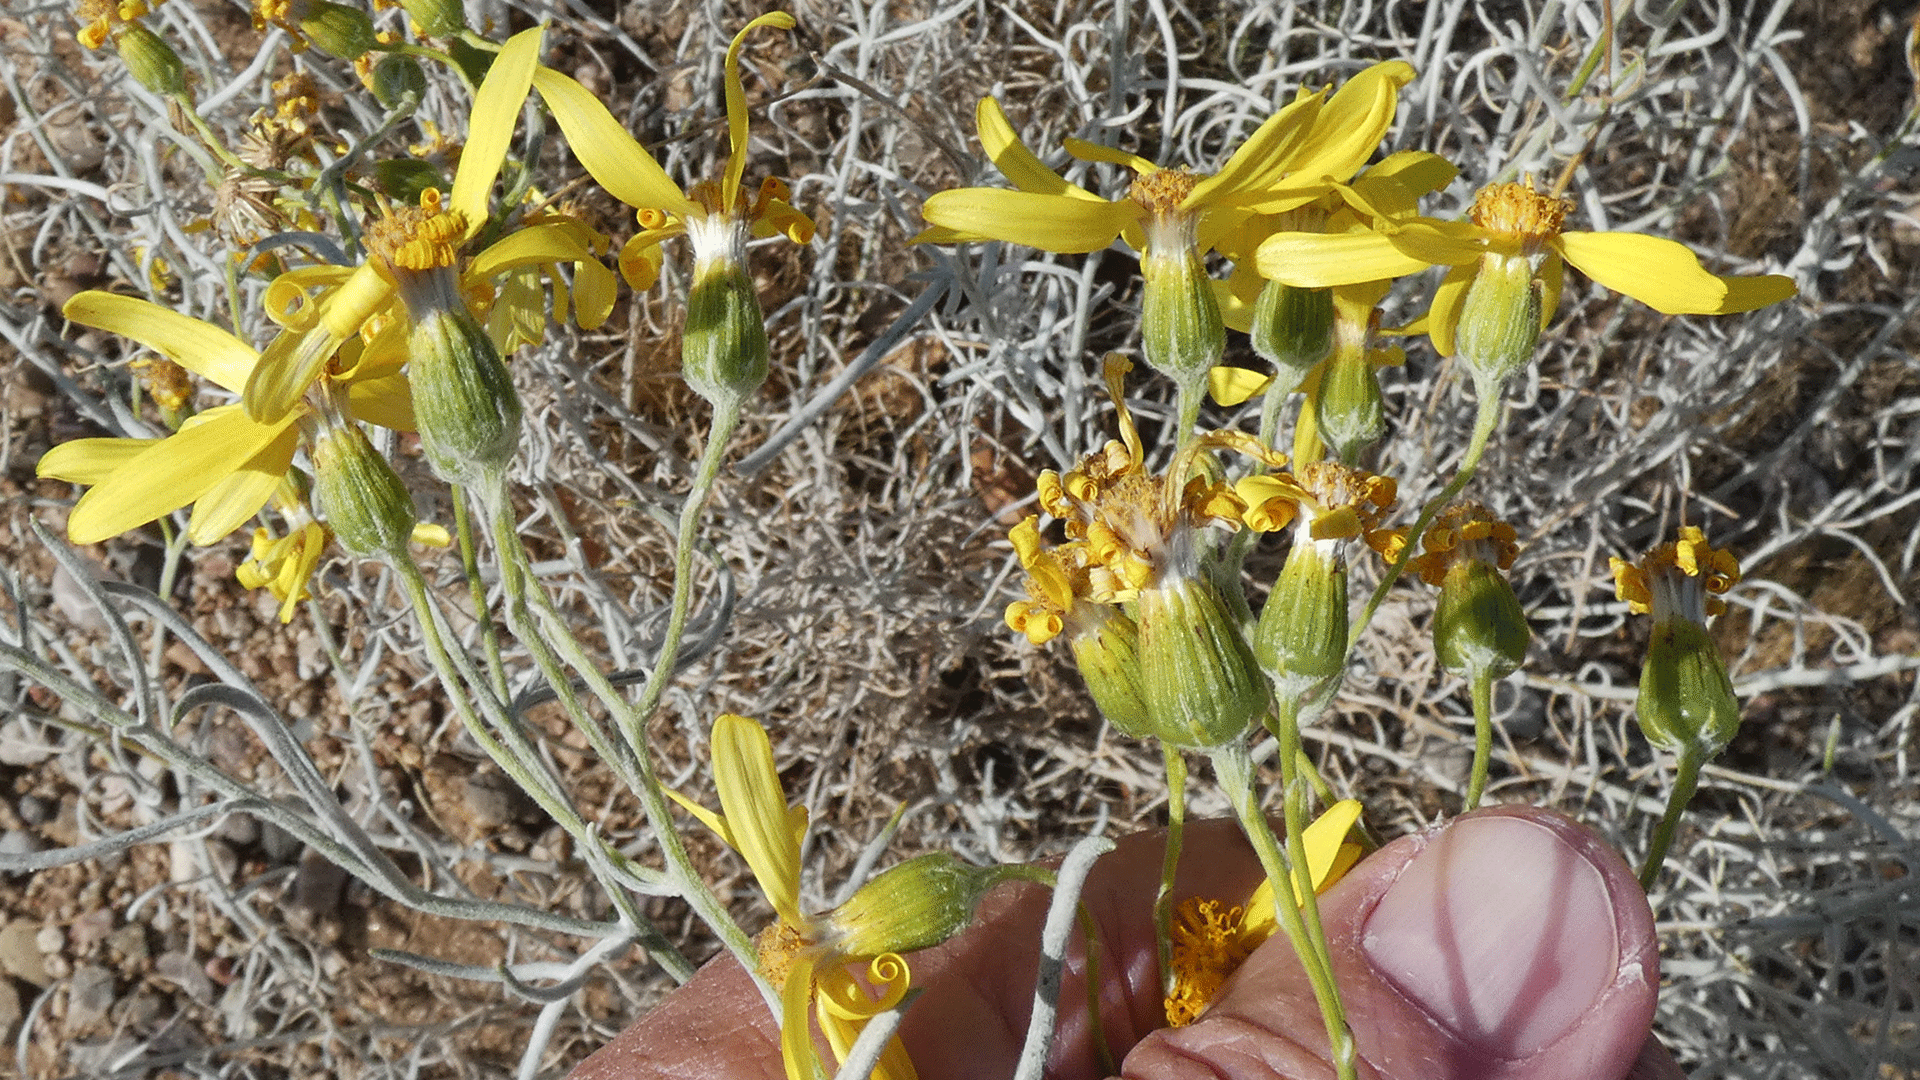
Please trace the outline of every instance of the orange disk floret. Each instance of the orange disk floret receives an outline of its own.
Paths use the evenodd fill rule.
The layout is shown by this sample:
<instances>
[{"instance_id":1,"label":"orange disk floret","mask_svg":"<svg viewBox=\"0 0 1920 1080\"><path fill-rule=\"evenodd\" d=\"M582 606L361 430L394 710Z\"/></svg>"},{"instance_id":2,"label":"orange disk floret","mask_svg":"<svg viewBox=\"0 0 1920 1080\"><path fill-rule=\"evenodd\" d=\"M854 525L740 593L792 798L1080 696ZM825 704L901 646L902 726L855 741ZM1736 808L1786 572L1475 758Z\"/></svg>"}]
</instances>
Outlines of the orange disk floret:
<instances>
[{"instance_id":1,"label":"orange disk floret","mask_svg":"<svg viewBox=\"0 0 1920 1080\"><path fill-rule=\"evenodd\" d=\"M1477 503L1465 502L1454 505L1444 512L1427 531L1423 540L1424 553L1412 561L1424 581L1435 586L1442 584L1450 567L1460 559L1475 559L1504 571L1510 569L1518 552L1517 533L1511 525L1498 519L1485 507Z\"/></svg>"}]
</instances>

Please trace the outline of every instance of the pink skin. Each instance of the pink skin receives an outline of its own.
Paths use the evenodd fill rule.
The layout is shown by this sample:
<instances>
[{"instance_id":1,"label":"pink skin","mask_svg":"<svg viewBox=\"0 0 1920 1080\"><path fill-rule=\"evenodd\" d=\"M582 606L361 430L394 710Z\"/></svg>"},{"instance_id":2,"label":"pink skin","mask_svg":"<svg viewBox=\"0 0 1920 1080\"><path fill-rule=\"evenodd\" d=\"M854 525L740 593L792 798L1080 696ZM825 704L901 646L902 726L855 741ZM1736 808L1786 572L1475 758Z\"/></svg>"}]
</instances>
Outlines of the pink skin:
<instances>
[{"instance_id":1,"label":"pink skin","mask_svg":"<svg viewBox=\"0 0 1920 1080\"><path fill-rule=\"evenodd\" d=\"M1659 974L1652 916L1629 868L1590 832L1556 813L1519 807L1484 810L1392 843L1363 861L1320 899L1338 979L1361 1054L1360 1076L1374 1080L1670 1080L1683 1075L1649 1032ZM1325 1034L1310 988L1290 946L1279 936L1257 950L1198 1024L1164 1030L1149 912L1161 861L1158 833L1129 837L1095 867L1083 898L1102 928L1101 1015L1108 1039L1132 1079L1319 1080L1331 1076ZM1012 1074L1029 1010L1046 890L1025 884L1002 887L982 904L975 927L945 945L910 957L915 984L924 988L902 1030L921 1080L999 1080ZM783 1080L774 1022L737 964L719 960L573 1072L573 1080ZM1249 895L1262 876L1249 847L1230 823L1210 820L1190 828L1178 895L1234 898ZM1077 948L1070 959L1057 1036L1047 1072L1052 1080L1094 1080L1104 1075L1086 1023L1084 961Z\"/></svg>"}]
</instances>

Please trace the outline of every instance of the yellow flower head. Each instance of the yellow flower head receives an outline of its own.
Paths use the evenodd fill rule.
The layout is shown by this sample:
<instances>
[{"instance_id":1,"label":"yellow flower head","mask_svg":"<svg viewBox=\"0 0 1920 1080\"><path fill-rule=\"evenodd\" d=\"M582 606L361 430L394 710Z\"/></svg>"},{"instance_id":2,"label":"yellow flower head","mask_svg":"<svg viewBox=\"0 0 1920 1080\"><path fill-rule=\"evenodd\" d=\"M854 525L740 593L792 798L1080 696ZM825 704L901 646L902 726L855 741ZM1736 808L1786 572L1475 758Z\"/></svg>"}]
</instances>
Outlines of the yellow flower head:
<instances>
[{"instance_id":1,"label":"yellow flower head","mask_svg":"<svg viewBox=\"0 0 1920 1080\"><path fill-rule=\"evenodd\" d=\"M787 1080L806 1080L816 1068L811 1026L816 1020L841 1061L868 1019L899 1004L911 984L907 963L896 954L852 955L842 950L845 935L832 915L808 916L800 907L801 844L808 824L805 807L787 807L765 728L751 719L729 714L717 718L712 729L713 775L722 810L717 814L675 794L674 798L738 852L746 862L778 918L755 939L761 976L782 992L782 1046ZM897 1039L891 1042L875 1074L888 1080L912 1080L914 1071ZM880 992L877 1000L867 989L868 984ZM849 968L859 968L866 985Z\"/></svg>"},{"instance_id":2,"label":"yellow flower head","mask_svg":"<svg viewBox=\"0 0 1920 1080\"><path fill-rule=\"evenodd\" d=\"M1517 534L1513 526L1494 517L1488 509L1478 503L1464 502L1450 507L1439 516L1425 534L1423 554L1411 561L1427 585L1442 585L1450 566L1459 561L1474 560L1493 566L1502 571L1510 569L1518 551ZM1396 533L1390 546L1381 551L1389 560L1396 558L1404 537Z\"/></svg>"},{"instance_id":3,"label":"yellow flower head","mask_svg":"<svg viewBox=\"0 0 1920 1080\"><path fill-rule=\"evenodd\" d=\"M76 8L76 17L83 25L76 35L77 40L88 49L99 49L121 28L151 11L153 7L144 0L81 0Z\"/></svg>"},{"instance_id":4,"label":"yellow flower head","mask_svg":"<svg viewBox=\"0 0 1920 1080\"><path fill-rule=\"evenodd\" d=\"M1614 556L1610 561L1618 598L1626 601L1634 614L1651 613L1657 625L1681 619L1703 626L1708 616L1725 613L1726 603L1719 598L1742 579L1737 559L1727 551L1711 547L1698 527L1682 526L1677 539L1654 548L1637 565Z\"/></svg>"},{"instance_id":5,"label":"yellow flower head","mask_svg":"<svg viewBox=\"0 0 1920 1080\"><path fill-rule=\"evenodd\" d=\"M1164 1008L1169 1026L1184 1027L1196 1021L1217 998L1228 978L1277 928L1272 882L1264 881L1244 906L1225 907L1222 901L1199 897L1187 898L1176 907L1171 928L1173 970L1168 974ZM1361 846L1346 839L1362 810L1358 801L1346 800L1336 804L1309 825L1304 835L1308 864L1315 892L1321 893L1338 881L1362 854Z\"/></svg>"},{"instance_id":6,"label":"yellow flower head","mask_svg":"<svg viewBox=\"0 0 1920 1080\"><path fill-rule=\"evenodd\" d=\"M750 197L742 191L748 143L747 103L738 60L747 34L762 26L790 29L797 24L787 12L769 12L749 22L731 41L725 58L724 77L730 151L719 181L705 181L684 192L594 95L572 79L543 66L534 73L533 86L543 97L582 166L611 195L635 209L642 230L627 242L619 256L620 269L634 289L649 289L658 278L662 241L685 234L694 244L696 260L736 261L747 231L758 237L783 234L796 243L809 243L815 230L811 219L790 205L786 184L771 178Z\"/></svg>"},{"instance_id":7,"label":"yellow flower head","mask_svg":"<svg viewBox=\"0 0 1920 1080\"><path fill-rule=\"evenodd\" d=\"M554 315L563 317L569 296L553 268L570 263L576 275L571 295L574 320L585 330L600 326L612 309L615 287L612 273L598 260L605 239L578 222L545 222L514 229L457 267L461 252L489 224L491 191L506 155L518 114L532 84L541 41L540 28L517 33L501 49L475 96L466 143L449 194L426 190L418 207L392 208L367 229L372 258L357 267L310 266L281 275L268 290L268 314L293 332L281 334L265 351L242 396L248 415L261 423L284 419L320 372L327 357L374 320L393 311L398 297L425 310L448 310L488 291L496 278L540 266L554 279ZM515 290L512 295L523 317L495 319L504 340L494 342L503 355L516 343L505 328L545 325L546 296L538 290ZM393 341L404 341L405 325L396 319Z\"/></svg>"},{"instance_id":8,"label":"yellow flower head","mask_svg":"<svg viewBox=\"0 0 1920 1080\"><path fill-rule=\"evenodd\" d=\"M94 543L138 527L193 503L187 536L196 544L210 544L234 531L266 505L288 473L301 439L299 423L308 406L297 401L289 412L274 422L256 422L235 404L212 407L189 418L176 433L163 439L81 439L56 446L39 461L37 474L92 486L69 515L68 534L74 543ZM259 365L260 353L222 329L143 300L96 291L79 292L62 310L70 321L126 336L228 391L239 394ZM355 417L405 431L413 428L411 394L397 358L370 360L357 341L339 353L321 357L322 367L333 367L331 378L344 385Z\"/></svg>"},{"instance_id":9,"label":"yellow flower head","mask_svg":"<svg viewBox=\"0 0 1920 1080\"><path fill-rule=\"evenodd\" d=\"M1234 487L1247 506L1244 519L1248 527L1261 532L1273 532L1294 523L1301 529L1303 540L1335 542L1358 538L1377 549L1393 541L1393 534L1380 525L1397 500L1397 484L1393 479L1331 461L1319 461L1301 465L1292 474L1274 473L1244 478Z\"/></svg>"},{"instance_id":10,"label":"yellow flower head","mask_svg":"<svg viewBox=\"0 0 1920 1080\"><path fill-rule=\"evenodd\" d=\"M1232 487L1201 468L1203 452L1231 448L1272 464L1285 463L1242 432L1212 432L1193 439L1161 477L1147 472L1142 441L1123 397L1122 382L1132 364L1118 353L1106 357L1104 375L1117 411L1122 438L1111 442L1063 476L1049 470L1042 473L1035 484L1041 508L1064 522L1068 541L1083 544L1088 597L1103 604L1130 601L1139 591L1167 579L1191 576L1197 567L1196 532L1213 525L1236 529L1246 508Z\"/></svg>"},{"instance_id":11,"label":"yellow flower head","mask_svg":"<svg viewBox=\"0 0 1920 1080\"><path fill-rule=\"evenodd\" d=\"M1560 293L1564 261L1603 286L1634 298L1665 314L1728 314L1753 310L1794 296L1798 288L1782 275L1718 276L1706 271L1691 250L1675 241L1634 233L1569 231L1563 228L1570 206L1564 199L1534 191L1530 184L1504 183L1482 189L1465 222L1379 218L1366 230L1335 235L1302 232L1278 233L1262 243L1257 257L1262 275L1296 287L1324 287L1402 277L1439 264L1453 267L1432 300L1427 329L1438 352L1450 356L1455 352L1455 333L1471 285L1489 265L1505 266L1505 259L1524 258L1543 293L1539 310L1542 325L1553 316Z\"/></svg>"},{"instance_id":12,"label":"yellow flower head","mask_svg":"<svg viewBox=\"0 0 1920 1080\"><path fill-rule=\"evenodd\" d=\"M1374 151L1397 110L1397 90L1413 77L1410 66L1393 60L1362 70L1329 99L1326 90L1304 95L1269 118L1229 158L1218 173L1208 176L1158 165L1136 155L1070 138L1065 141L1066 152L1081 160L1115 163L1137 174L1124 196L1110 201L1060 178L1018 139L999 104L988 97L977 106L977 124L983 151L1017 189L967 188L938 193L927 200L922 213L931 226L915 241L947 243L1004 240L1064 253L1099 251L1121 236L1135 249L1169 258L1194 249L1204 253L1253 214L1277 214L1314 201L1334 183L1350 177Z\"/></svg>"}]
</instances>

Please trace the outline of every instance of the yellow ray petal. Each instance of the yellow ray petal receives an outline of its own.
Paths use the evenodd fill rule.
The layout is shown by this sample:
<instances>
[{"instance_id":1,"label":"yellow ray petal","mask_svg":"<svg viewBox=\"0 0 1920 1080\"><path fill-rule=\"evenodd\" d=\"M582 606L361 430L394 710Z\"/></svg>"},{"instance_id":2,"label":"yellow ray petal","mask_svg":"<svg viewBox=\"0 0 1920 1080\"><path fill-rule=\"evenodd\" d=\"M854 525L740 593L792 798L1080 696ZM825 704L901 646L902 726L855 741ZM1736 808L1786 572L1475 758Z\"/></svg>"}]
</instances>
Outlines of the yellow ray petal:
<instances>
[{"instance_id":1,"label":"yellow ray petal","mask_svg":"<svg viewBox=\"0 0 1920 1080\"><path fill-rule=\"evenodd\" d=\"M1436 290L1426 317L1426 331L1437 353L1445 358L1454 355L1454 336L1467 291L1478 270L1478 263L1467 263L1451 268Z\"/></svg>"},{"instance_id":2,"label":"yellow ray petal","mask_svg":"<svg viewBox=\"0 0 1920 1080\"><path fill-rule=\"evenodd\" d=\"M670 788L663 788L666 795L717 835L729 846L737 850L738 846L724 818L708 808Z\"/></svg>"},{"instance_id":3,"label":"yellow ray petal","mask_svg":"<svg viewBox=\"0 0 1920 1080\"><path fill-rule=\"evenodd\" d=\"M63 314L71 321L124 336L159 353L178 364L236 393L241 392L260 357L256 350L222 329L142 299L92 290L76 293L63 307Z\"/></svg>"},{"instance_id":4,"label":"yellow ray petal","mask_svg":"<svg viewBox=\"0 0 1920 1080\"><path fill-rule=\"evenodd\" d=\"M1066 181L1046 166L1018 137L998 102L991 97L983 97L976 108L976 124L983 151L1004 176L1020 190L1038 194L1063 196L1092 201L1102 201L1099 196ZM952 243L950 239L929 242Z\"/></svg>"},{"instance_id":5,"label":"yellow ray petal","mask_svg":"<svg viewBox=\"0 0 1920 1080\"><path fill-rule=\"evenodd\" d=\"M397 431L416 431L410 384L404 375L396 372L382 376L357 380L347 385L348 410L355 418Z\"/></svg>"},{"instance_id":6,"label":"yellow ray petal","mask_svg":"<svg viewBox=\"0 0 1920 1080\"><path fill-rule=\"evenodd\" d=\"M318 300L346 282L355 271L354 267L324 264L296 268L279 275L268 285L263 298L263 310L277 325L296 331L305 331L311 327L319 315Z\"/></svg>"},{"instance_id":7,"label":"yellow ray petal","mask_svg":"<svg viewBox=\"0 0 1920 1080\"><path fill-rule=\"evenodd\" d=\"M1313 129L1312 154L1295 164L1295 176L1315 180L1329 177L1344 182L1374 153L1396 114L1399 89L1411 81L1415 73L1411 66L1401 61L1384 61L1370 66L1349 79L1319 113Z\"/></svg>"},{"instance_id":8,"label":"yellow ray petal","mask_svg":"<svg viewBox=\"0 0 1920 1080\"><path fill-rule=\"evenodd\" d=\"M535 71L532 84L546 102L578 160L599 185L628 206L657 209L681 216L697 210L651 155L640 146L593 94L575 81L543 66Z\"/></svg>"},{"instance_id":9,"label":"yellow ray petal","mask_svg":"<svg viewBox=\"0 0 1920 1080\"><path fill-rule=\"evenodd\" d=\"M299 441L297 431L290 424L282 434L257 452L234 473L222 479L195 501L188 528L189 540L198 545L211 544L233 532L259 513L284 479Z\"/></svg>"},{"instance_id":10,"label":"yellow ray petal","mask_svg":"<svg viewBox=\"0 0 1920 1080\"><path fill-rule=\"evenodd\" d=\"M1210 394L1217 403L1225 407L1229 407L1240 404L1263 392L1274 380L1272 376L1243 368L1217 366L1209 369L1208 378Z\"/></svg>"},{"instance_id":11,"label":"yellow ray petal","mask_svg":"<svg viewBox=\"0 0 1920 1080\"><path fill-rule=\"evenodd\" d=\"M504 161L521 108L530 90L540 50L543 27L534 27L511 37L496 56L474 98L469 120L468 142L462 151L449 200L449 208L465 216L467 238L480 231L489 216L490 191Z\"/></svg>"},{"instance_id":12,"label":"yellow ray petal","mask_svg":"<svg viewBox=\"0 0 1920 1080\"><path fill-rule=\"evenodd\" d=\"M574 292L574 316L576 324L583 330L595 330L606 322L616 301L617 293L617 280L614 274L595 258L588 258L575 263Z\"/></svg>"},{"instance_id":13,"label":"yellow ray petal","mask_svg":"<svg viewBox=\"0 0 1920 1080\"><path fill-rule=\"evenodd\" d=\"M1256 251L1255 263L1263 277L1298 287L1326 287L1395 278L1424 270L1430 263L1402 252L1390 238L1370 231L1337 235L1293 232L1277 233L1265 240Z\"/></svg>"},{"instance_id":14,"label":"yellow ray petal","mask_svg":"<svg viewBox=\"0 0 1920 1080\"><path fill-rule=\"evenodd\" d=\"M966 241L1003 240L1061 253L1083 253L1103 249L1140 216L1140 208L1130 202L1088 201L1074 198L988 188L967 188L938 192L925 202L922 214L930 223L950 229L957 239Z\"/></svg>"},{"instance_id":15,"label":"yellow ray petal","mask_svg":"<svg viewBox=\"0 0 1920 1080\"><path fill-rule=\"evenodd\" d=\"M736 203L744 170L748 139L748 117L744 90L739 71L739 55L745 38L752 30L766 25L789 30L796 24L792 15L776 11L764 14L752 20L735 35L727 50L724 67L725 96L730 138L730 152L722 182L722 206L731 209Z\"/></svg>"},{"instance_id":16,"label":"yellow ray petal","mask_svg":"<svg viewBox=\"0 0 1920 1080\"><path fill-rule=\"evenodd\" d=\"M1423 151L1402 151L1390 155L1369 167L1356 182L1369 178L1393 181L1415 196L1429 194L1447 186L1458 174L1458 167L1441 156Z\"/></svg>"},{"instance_id":17,"label":"yellow ray petal","mask_svg":"<svg viewBox=\"0 0 1920 1080\"><path fill-rule=\"evenodd\" d=\"M809 1008L816 960L805 952L794 958L793 965L781 990L782 1009L780 1039L786 1080L813 1080L819 1071L813 1037Z\"/></svg>"},{"instance_id":18,"label":"yellow ray petal","mask_svg":"<svg viewBox=\"0 0 1920 1080\"><path fill-rule=\"evenodd\" d=\"M549 263L593 261L594 256L590 246L576 229L560 222L528 226L514 231L475 255L464 277L469 280L486 280L515 269Z\"/></svg>"},{"instance_id":19,"label":"yellow ray petal","mask_svg":"<svg viewBox=\"0 0 1920 1080\"><path fill-rule=\"evenodd\" d=\"M1300 157L1322 108L1323 96L1313 95L1290 104L1264 121L1230 157L1216 174L1199 182L1183 201L1183 207L1194 208L1272 186L1295 168L1295 159Z\"/></svg>"},{"instance_id":20,"label":"yellow ray petal","mask_svg":"<svg viewBox=\"0 0 1920 1080\"><path fill-rule=\"evenodd\" d=\"M36 466L36 476L92 486L101 483L147 449L159 443L159 439L109 438L85 438L71 441L54 446L42 456Z\"/></svg>"},{"instance_id":21,"label":"yellow ray petal","mask_svg":"<svg viewBox=\"0 0 1920 1080\"><path fill-rule=\"evenodd\" d=\"M1747 310L1794 295L1792 281L1776 276L1745 279L1737 293L1729 287L1734 278L1722 278L1705 270L1690 248L1669 239L1624 232L1566 232L1554 241L1568 262L1601 285L1634 298L1665 314L1723 314Z\"/></svg>"},{"instance_id":22,"label":"yellow ray petal","mask_svg":"<svg viewBox=\"0 0 1920 1080\"><path fill-rule=\"evenodd\" d=\"M800 850L791 830L791 821L765 729L753 720L725 713L715 720L711 736L715 785L727 823L735 838L735 847L748 864L772 907L791 926L805 925L799 906Z\"/></svg>"},{"instance_id":23,"label":"yellow ray petal","mask_svg":"<svg viewBox=\"0 0 1920 1080\"><path fill-rule=\"evenodd\" d=\"M1302 837L1310 878L1317 894L1341 878L1359 857L1358 845L1347 844L1344 839L1361 815L1361 804L1355 800L1342 800L1331 807L1304 830ZM1248 902L1242 932L1259 940L1271 935L1276 926L1273 886L1270 879L1262 882ZM1293 891L1296 905L1304 902L1296 887Z\"/></svg>"},{"instance_id":24,"label":"yellow ray petal","mask_svg":"<svg viewBox=\"0 0 1920 1080\"><path fill-rule=\"evenodd\" d=\"M1124 166L1143 176L1159 171L1160 166L1138 155L1071 137L1063 139L1063 147L1074 157L1084 161L1109 163Z\"/></svg>"},{"instance_id":25,"label":"yellow ray petal","mask_svg":"<svg viewBox=\"0 0 1920 1080\"><path fill-rule=\"evenodd\" d=\"M1716 314L1728 314L1750 311L1794 297L1798 292L1797 285L1791 278L1781 275L1723 277L1727 292Z\"/></svg>"},{"instance_id":26,"label":"yellow ray petal","mask_svg":"<svg viewBox=\"0 0 1920 1080\"><path fill-rule=\"evenodd\" d=\"M69 539L78 544L97 542L141 526L197 499L292 427L292 417L271 425L255 424L238 407L226 406L200 414L204 421L187 427L143 451L81 497L68 519Z\"/></svg>"}]
</instances>

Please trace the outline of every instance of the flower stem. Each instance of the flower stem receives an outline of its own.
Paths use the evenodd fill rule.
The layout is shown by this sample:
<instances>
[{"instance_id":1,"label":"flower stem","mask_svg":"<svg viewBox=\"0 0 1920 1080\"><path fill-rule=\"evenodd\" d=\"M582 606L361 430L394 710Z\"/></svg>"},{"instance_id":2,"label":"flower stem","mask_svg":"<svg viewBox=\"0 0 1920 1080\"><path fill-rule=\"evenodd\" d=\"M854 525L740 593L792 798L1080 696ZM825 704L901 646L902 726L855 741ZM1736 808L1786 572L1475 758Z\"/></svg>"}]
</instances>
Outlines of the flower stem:
<instances>
[{"instance_id":1,"label":"flower stem","mask_svg":"<svg viewBox=\"0 0 1920 1080\"><path fill-rule=\"evenodd\" d=\"M1440 494L1426 504L1407 536L1406 542L1371 596L1360 618L1352 623L1349 638L1349 648L1358 641L1391 588L1413 556L1425 531L1439 511L1459 495L1476 471L1500 414L1505 399L1496 392L1481 392L1476 423L1469 445L1455 476Z\"/></svg>"},{"instance_id":2,"label":"flower stem","mask_svg":"<svg viewBox=\"0 0 1920 1080\"><path fill-rule=\"evenodd\" d=\"M1171 990L1174 972L1171 937L1172 891L1183 844L1186 803L1185 790L1188 769L1180 749L1162 743L1168 787L1168 822L1159 887L1153 909L1155 937L1160 966L1163 993Z\"/></svg>"},{"instance_id":3,"label":"flower stem","mask_svg":"<svg viewBox=\"0 0 1920 1080\"><path fill-rule=\"evenodd\" d=\"M1705 748L1695 742L1689 742L1679 752L1676 767L1675 777L1665 813L1657 828L1639 876L1643 890L1650 890L1659 873L1677 831L1679 820L1696 790L1699 773L1708 756Z\"/></svg>"},{"instance_id":4,"label":"flower stem","mask_svg":"<svg viewBox=\"0 0 1920 1080\"><path fill-rule=\"evenodd\" d=\"M1286 901L1293 889L1289 859L1274 836L1270 824L1260 810L1253 786L1251 760L1246 748L1234 742L1210 752L1219 785L1229 799L1275 890L1275 913L1280 926L1292 944L1312 987L1326 1027L1335 1074L1341 1080L1357 1080L1356 1049L1322 941L1313 940L1300 908Z\"/></svg>"},{"instance_id":5,"label":"flower stem","mask_svg":"<svg viewBox=\"0 0 1920 1080\"><path fill-rule=\"evenodd\" d=\"M1463 805L1463 812L1475 810L1480 805L1487 781L1492 738L1492 672L1479 667L1473 672L1470 682L1470 691L1475 728L1475 748L1468 786Z\"/></svg>"},{"instance_id":6,"label":"flower stem","mask_svg":"<svg viewBox=\"0 0 1920 1080\"><path fill-rule=\"evenodd\" d=\"M507 696L507 682L498 633L489 611L485 584L480 574L475 539L464 491L456 485L452 493L455 524L463 571L468 580L476 619L481 635L492 685L496 694L504 700Z\"/></svg>"}]
</instances>

